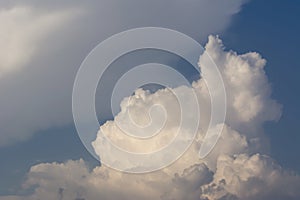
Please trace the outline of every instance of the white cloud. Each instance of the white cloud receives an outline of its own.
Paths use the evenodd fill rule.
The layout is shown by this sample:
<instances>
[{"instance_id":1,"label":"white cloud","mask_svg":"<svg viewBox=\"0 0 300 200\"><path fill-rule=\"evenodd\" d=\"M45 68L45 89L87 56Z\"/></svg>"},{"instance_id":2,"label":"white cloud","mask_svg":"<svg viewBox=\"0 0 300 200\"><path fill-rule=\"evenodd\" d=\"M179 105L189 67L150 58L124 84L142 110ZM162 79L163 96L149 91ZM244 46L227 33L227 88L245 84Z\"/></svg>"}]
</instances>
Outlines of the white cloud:
<instances>
[{"instance_id":1,"label":"white cloud","mask_svg":"<svg viewBox=\"0 0 300 200\"><path fill-rule=\"evenodd\" d=\"M106 137L110 139L113 144L129 152L148 153L164 147L174 138L180 128L181 133L179 136L182 144L192 130L194 116L191 111L190 123L180 124L180 106L174 94L179 93L186 98L183 102L188 102L194 89L198 96L201 113L200 128L198 131L198 137L199 143L201 143L209 124L210 118L210 96L206 86L206 79L209 74L210 67L208 59L212 58L217 65L223 77L228 99L226 125L223 135L231 135L230 139L223 139L224 143L222 149L218 150L228 151L228 153L243 152L245 148L250 152L265 152L260 146L266 146L261 129L262 122L279 119L281 113L279 104L270 97L270 87L264 71L265 60L257 53L250 53L238 55L234 52L225 52L221 40L216 37L210 36L206 48L206 54L200 57L199 63L201 70L201 74L203 78L193 83L193 88L181 87L173 89L166 89L160 90L153 94L145 91L139 90L132 96L123 100L121 104L121 112L116 116L114 121L109 121L100 128L97 138L93 143L94 149L99 156L113 164L123 166L121 161L126 155L113 150L107 141ZM130 127L131 120L141 125L145 125L150 122L149 115L144 115L141 113L148 113L152 105L161 105L164 109L167 119L166 124L162 126L160 122L163 121L165 116L159 112L154 116L153 127L159 126L163 127L158 134L150 139L146 140L142 140L128 136L126 132L138 134L139 130L136 126ZM135 157L133 160L129 160L125 167L143 167L141 166L133 166ZM148 130L140 129L144 134L147 134ZM238 140L237 145L233 146L234 139ZM176 153L179 148L175 147L174 151L174 158ZM249 147L244 135L247 135L248 142L250 145ZM112 151L115 156L109 156ZM218 93L218 88L213 92ZM149 164L156 161L150 160ZM105 153L109 148L109 154ZM168 154L168 157L172 157L173 155ZM151 134L154 131L150 129ZM143 160L143 163L148 162ZM156 162L162 162L162 160Z\"/></svg>"},{"instance_id":2,"label":"white cloud","mask_svg":"<svg viewBox=\"0 0 300 200\"><path fill-rule=\"evenodd\" d=\"M0 11L0 22L1 26L0 33L0 61L1 59L0 67L0 78L5 75L5 73L20 69L30 62L33 56L37 56L39 48L48 48L40 45L41 41L46 39L52 32L59 30L58 28L64 24L73 17L70 11L41 12L31 7L17 6L12 8L2 9Z\"/></svg>"},{"instance_id":3,"label":"white cloud","mask_svg":"<svg viewBox=\"0 0 300 200\"><path fill-rule=\"evenodd\" d=\"M57 1L18 0L8 3L2 3L4 8L0 12L1 33L0 42L0 77L0 94L1 98L0 109L0 125L1 129L0 138L0 147L26 140L38 131L72 123L71 97L74 78L80 64L91 49L108 37L115 33L136 27L153 26L166 27L181 31L192 36L200 41L204 41L209 33L219 33L226 29L230 22L233 15L238 12L245 1L192 0L185 1L179 0L170 0L162 1L158 0L148 1L133 0L69 1ZM72 8L79 8L80 12L85 12L80 17L74 18L78 14L78 10ZM68 20L72 18L77 20Z\"/></svg>"},{"instance_id":4,"label":"white cloud","mask_svg":"<svg viewBox=\"0 0 300 200\"><path fill-rule=\"evenodd\" d=\"M239 124L242 126L246 125L247 128L254 127L259 127L262 123L266 121L279 119L281 111L279 105L274 100L270 98L271 93L271 89L266 76L264 69L266 62L258 53L252 52L237 56L237 53L232 51L224 52L224 47L222 41L218 38L210 37L206 47L208 54L214 61L219 68L223 76L228 101L228 114L227 120L230 125L237 129L241 128ZM206 59L210 59L205 57L200 57L200 65L204 65L201 69L204 74L206 73L207 69Z\"/></svg>"},{"instance_id":5,"label":"white cloud","mask_svg":"<svg viewBox=\"0 0 300 200\"><path fill-rule=\"evenodd\" d=\"M171 197L178 199L194 199L200 195L199 190L199 186L208 183L212 180L212 174L204 164L196 164L185 169L185 171L179 174L172 174L172 171L162 171L155 173L140 175L135 175L117 172L105 167L95 167L91 173L82 160L78 161L69 161L63 164L51 163L53 164L42 164L32 167L30 173L28 174L29 178L23 187L29 187L37 184L39 187L32 196L26 198L33 200L40 199L59 199L59 191L63 191L62 193L63 199L72 199L81 198L93 200L102 199L121 199L125 200L134 199L171 199Z\"/></svg>"},{"instance_id":6,"label":"white cloud","mask_svg":"<svg viewBox=\"0 0 300 200\"><path fill-rule=\"evenodd\" d=\"M218 158L217 170L214 175L214 179L210 184L201 186L202 193L201 197L211 200L216 199L241 199L248 200L255 199L259 200L268 199L298 199L300 196L299 185L300 187L300 177L282 169L269 157L257 154L251 156L244 154L234 156L223 155Z\"/></svg>"},{"instance_id":7,"label":"white cloud","mask_svg":"<svg viewBox=\"0 0 300 200\"><path fill-rule=\"evenodd\" d=\"M222 135L215 148L204 160L200 160L198 156L199 147L203 138L203 130L201 125L197 139L188 151L172 165L159 171L145 174L134 174L120 173L105 166L97 167L90 171L82 160L63 163L46 163L33 166L30 170L27 181L23 184L25 188L36 187L33 194L21 198L30 200L45 199L87 199L91 200L102 199L110 200L123 199L180 199L225 200L242 199L248 200L261 199L299 199L300 195L299 191L300 181L299 176L281 168L269 157L258 152L262 151L261 144L265 145L264 137L260 127L264 121L278 119L280 112L280 107L270 96L270 87L263 69L265 62L257 53L251 53L240 55L231 51L226 53L221 42L218 38L211 36L205 50L215 60L223 76L230 101L228 101L228 115ZM152 94L139 90L132 100L131 109L147 109L151 103L163 102L171 107L175 105L174 100L165 89ZM207 90L204 81L201 79L193 84L199 96L201 107L209 107ZM102 130L98 134L98 138L94 143L97 152L101 155L97 148L102 144L98 140L104 130L113 139L118 140L119 135L115 128L115 120L102 126ZM135 150L147 150L126 140L121 138L124 146L130 148L134 145ZM206 57L200 57L200 66L205 78L205 61ZM209 109L203 110L204 118L209 118ZM171 123L166 133L176 126ZM239 97L247 94L247 101ZM139 118L140 112L135 119L142 119L141 122L147 118ZM148 148L157 147L157 142ZM190 89L186 88L182 92L186 92ZM123 104L125 110L128 104ZM203 126L208 121L204 119ZM138 99L139 94L144 97Z\"/></svg>"}]
</instances>

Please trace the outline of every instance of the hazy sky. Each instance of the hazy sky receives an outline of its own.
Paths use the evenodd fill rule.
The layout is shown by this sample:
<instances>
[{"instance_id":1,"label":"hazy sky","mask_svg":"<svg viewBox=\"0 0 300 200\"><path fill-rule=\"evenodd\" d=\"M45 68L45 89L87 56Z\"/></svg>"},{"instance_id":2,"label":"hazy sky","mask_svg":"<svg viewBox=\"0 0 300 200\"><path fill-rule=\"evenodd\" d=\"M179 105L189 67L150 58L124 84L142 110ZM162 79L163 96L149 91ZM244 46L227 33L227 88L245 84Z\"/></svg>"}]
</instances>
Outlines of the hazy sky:
<instances>
[{"instance_id":1,"label":"hazy sky","mask_svg":"<svg viewBox=\"0 0 300 200\"><path fill-rule=\"evenodd\" d=\"M246 1L173 0L161 1L114 0L88 1L5 1L0 3L0 45L0 111L0 199L74 199L87 198L120 199L145 198L144 194L151 194L146 198L179 199L269 199L282 198L299 199L300 178L292 172L300 173L298 124L299 104L298 53L300 27L298 22L300 3L293 1L282 2L278 1L262 2L258 0ZM229 91L228 120L224 135L235 140L223 139L221 143L225 148L217 147L213 155L203 163L191 160L193 152L187 158L188 162L180 161L169 171L142 177L132 177L116 173L104 167L98 167L99 163L86 151L77 134L72 119L72 89L75 76L82 61L97 44L113 34L131 28L145 26L156 26L170 28L183 32L201 43L220 66L224 66L223 73ZM193 80L198 80L199 75L183 60L167 53L147 50L121 59L111 67L128 66L153 60L171 65ZM98 119L103 122L112 117L105 111L107 107L102 98L106 93L97 93L97 110L103 113ZM240 59L249 64L249 73L240 74L237 67L246 67ZM248 52L257 52L267 61L264 70L259 70L265 65L258 54L240 56ZM229 168L238 178L237 183L232 180L233 176L223 171ZM271 161L262 154L267 154L279 163L274 166ZM158 94L158 101L163 101L167 94ZM209 41L207 36L219 34L220 41L213 37ZM73 178L60 176L68 170ZM289 185L290 189L286 194L281 185ZM253 138L261 138L260 144L253 144ZM233 76L239 80L236 84L229 81ZM142 182L139 186L123 181ZM113 122L104 128L109 129L114 126ZM43 163L61 162L66 164L47 164ZM229 49L235 51L237 55L228 53ZM239 165L240 161L244 163L244 170ZM36 191L31 188L34 184L38 186ZM106 172L110 178L102 179ZM86 176L85 180L80 179L79 175ZM106 87L108 94L111 86ZM200 96L205 91L199 90ZM173 172L180 175L173 177ZM236 143L241 144L233 148ZM198 81L199 88L202 83Z\"/></svg>"}]
</instances>

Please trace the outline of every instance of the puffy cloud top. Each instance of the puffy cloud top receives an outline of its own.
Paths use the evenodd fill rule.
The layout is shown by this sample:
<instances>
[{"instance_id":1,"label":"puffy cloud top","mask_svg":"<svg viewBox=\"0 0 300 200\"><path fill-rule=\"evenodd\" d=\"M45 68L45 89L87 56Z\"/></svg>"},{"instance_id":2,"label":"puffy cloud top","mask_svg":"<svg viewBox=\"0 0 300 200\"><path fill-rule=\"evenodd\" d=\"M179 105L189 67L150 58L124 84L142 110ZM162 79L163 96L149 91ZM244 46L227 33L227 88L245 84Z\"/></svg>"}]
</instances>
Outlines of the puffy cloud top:
<instances>
[{"instance_id":1,"label":"puffy cloud top","mask_svg":"<svg viewBox=\"0 0 300 200\"><path fill-rule=\"evenodd\" d=\"M205 77L210 70L206 65L207 56L201 56L199 62L202 78L193 83L193 88L184 87L179 91L184 94L193 89L197 91L202 116L197 137L191 147L185 152L181 158L171 165L158 171L145 174L133 174L121 173L103 165L90 170L82 160L63 163L44 163L32 167L28 175L28 179L24 184L25 189L37 185L32 195L24 197L7 197L3 199L87 199L91 200L102 199L112 200L121 199L160 199L193 200L197 199L208 200L241 199L245 200L264 199L299 199L300 176L281 168L276 162L266 155L262 154L262 146L266 145L265 137L261 131L261 126L265 121L278 119L280 115L280 106L271 97L271 90L264 69L265 61L258 53L250 53L239 55L232 51L225 51L222 41L218 37L210 36L208 43L205 47L207 55L211 56L219 68L222 75L228 96L227 109L228 113L220 139L211 153L204 159L199 159L198 154L199 148L202 144L203 139L210 116L210 108L209 95L205 81ZM121 106L123 111L118 115L120 123L126 122L128 115L124 115L126 109L132 109L131 116L140 123L147 123L149 115L142 116L138 110L148 110L150 105L161 102L166 106L166 112L176 112L176 103L168 89L162 89L152 94L146 91L138 90L128 101L124 101ZM103 133L115 142L121 141L124 148L148 151L164 144L166 138L171 137L177 125L176 118L168 118L169 123L162 131L164 137L158 137L156 141L151 141L147 144L138 145L137 141L128 140L122 136L122 130L119 130L115 119L101 126L93 145L100 158L105 152L101 152L101 145L103 145ZM188 126L185 131L189 131Z\"/></svg>"},{"instance_id":2,"label":"puffy cloud top","mask_svg":"<svg viewBox=\"0 0 300 200\"><path fill-rule=\"evenodd\" d=\"M0 1L0 20L1 25L0 36L0 93L1 97L0 110L0 124L1 128L0 139L0 146L6 146L29 139L35 133L49 128L68 125L72 123L72 112L70 104L74 77L80 64L89 51L101 41L113 34L132 28L150 26L165 27L184 32L202 41L211 33L218 33L224 30L229 24L233 15L239 11L246 0L229 0L225 1L211 0L163 0L153 0L149 1L129 0L72 1L50 0L39 1L33 0L17 0L13 1ZM177 13L185 13L184 16ZM18 126L15 125L18 120Z\"/></svg>"}]
</instances>

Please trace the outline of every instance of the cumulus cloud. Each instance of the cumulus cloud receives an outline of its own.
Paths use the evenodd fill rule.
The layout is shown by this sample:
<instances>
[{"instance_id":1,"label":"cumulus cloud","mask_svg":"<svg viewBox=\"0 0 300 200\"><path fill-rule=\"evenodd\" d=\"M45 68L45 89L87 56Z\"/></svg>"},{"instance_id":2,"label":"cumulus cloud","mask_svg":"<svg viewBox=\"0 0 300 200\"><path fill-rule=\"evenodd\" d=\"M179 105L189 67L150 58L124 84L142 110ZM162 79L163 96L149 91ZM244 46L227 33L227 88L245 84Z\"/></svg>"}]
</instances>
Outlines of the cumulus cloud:
<instances>
[{"instance_id":1,"label":"cumulus cloud","mask_svg":"<svg viewBox=\"0 0 300 200\"><path fill-rule=\"evenodd\" d=\"M212 179L212 174L204 164L196 164L187 168L179 174L171 174L175 171L169 171L165 170L155 173L140 175L127 174L115 171L105 167L96 167L90 172L82 160L77 161L69 161L63 164L51 163L53 164L43 164L32 167L28 177L30 177L24 185L24 187L29 187L38 183L39 187L31 197L23 197L34 200L42 198L47 199L58 199L59 196L63 196L63 199L89 199L93 200L100 199L150 199L195 199L199 198L199 186L209 183ZM62 177L62 174L67 175Z\"/></svg>"},{"instance_id":2,"label":"cumulus cloud","mask_svg":"<svg viewBox=\"0 0 300 200\"><path fill-rule=\"evenodd\" d=\"M0 139L0 146L4 146L28 139L36 132L57 126L68 125L72 123L71 101L73 83L78 68L85 57L97 44L113 34L132 28L147 26L154 26L170 28L184 32L200 41L204 41L209 33L219 33L226 29L230 22L233 15L239 11L245 0L233 1L201 0L197 1L191 0L184 1L178 0L168 0L164 1L156 0L150 1L128 0L107 0L95 1L91 0L83 1L55 1L17 0L12 2L1 2L0 19L1 26L0 35L0 60L0 93L1 97L0 110L0 124L1 128ZM102 118L106 119L111 116L107 114ZM104 108L110 106L103 104ZM78 16L78 12L83 14ZM184 13L184 15L177 14Z\"/></svg>"},{"instance_id":3,"label":"cumulus cloud","mask_svg":"<svg viewBox=\"0 0 300 200\"><path fill-rule=\"evenodd\" d=\"M214 175L214 179L210 184L201 186L202 193L201 198L210 200L217 199L243 199L248 200L254 199L258 200L269 199L299 199L300 193L298 189L300 185L300 177L279 167L270 157L257 154L250 156L246 154L240 154L235 156L223 155L219 156L217 162L217 169Z\"/></svg>"},{"instance_id":4,"label":"cumulus cloud","mask_svg":"<svg viewBox=\"0 0 300 200\"><path fill-rule=\"evenodd\" d=\"M210 38L206 48L209 53L209 55L215 62L217 66L219 66L224 79L228 101L228 123L238 129L247 126L247 130L254 126L256 128L266 121L279 119L281 111L280 112L280 107L274 100L270 98L271 93L271 89L266 76L264 69L266 62L257 52L251 52L238 56L236 52L231 51L224 53L224 47L221 40L218 38L214 39ZM204 63L202 70L210 70L205 68L205 57L200 60L200 65L202 59Z\"/></svg>"},{"instance_id":5,"label":"cumulus cloud","mask_svg":"<svg viewBox=\"0 0 300 200\"><path fill-rule=\"evenodd\" d=\"M265 60L256 53L250 53L239 55L232 51L226 52L221 41L218 37L210 36L205 49L217 64L223 77L228 95L228 113L220 139L211 153L204 159L199 159L198 154L204 135L203 127L207 123L209 116L209 109L203 110L204 118L200 125L199 132L192 146L185 152L181 158L171 165L158 171L144 174L135 174L121 173L103 165L90 170L83 160L71 161L64 163L45 163L34 166L30 169L27 181L23 184L24 188L34 188L34 192L31 196L15 197L3 197L3 200L10 199L68 199L72 200L87 199L91 200L102 199L110 200L123 199L150 199L225 200L244 199L248 200L261 199L299 199L300 177L292 172L281 168L276 162L262 152L265 141L261 127L264 121L277 120L280 115L280 107L270 96L270 86L264 71ZM130 109L148 109L149 104L161 102L172 107L176 104L168 90L162 89L153 94L139 89L133 96L129 104L122 104L124 111L130 105ZM116 121L110 121L101 127L98 136L93 145L100 157L106 152L97 151L101 142L101 135L105 133L114 141L122 140L124 147L131 148L135 150L148 150L161 144L159 140L165 141L164 136L151 146L135 144L131 141L121 137L122 133L116 127ZM209 95L204 79L208 70L205 64L207 58L202 56L199 61L199 65L202 71L202 78L194 83L193 88L198 92L200 107L209 108ZM139 112L132 112L141 124L147 122L147 116L141 117ZM171 134L176 124L172 121L162 133ZM184 87L181 92L188 92L191 88ZM120 118L126 121L126 116Z\"/></svg>"}]
</instances>

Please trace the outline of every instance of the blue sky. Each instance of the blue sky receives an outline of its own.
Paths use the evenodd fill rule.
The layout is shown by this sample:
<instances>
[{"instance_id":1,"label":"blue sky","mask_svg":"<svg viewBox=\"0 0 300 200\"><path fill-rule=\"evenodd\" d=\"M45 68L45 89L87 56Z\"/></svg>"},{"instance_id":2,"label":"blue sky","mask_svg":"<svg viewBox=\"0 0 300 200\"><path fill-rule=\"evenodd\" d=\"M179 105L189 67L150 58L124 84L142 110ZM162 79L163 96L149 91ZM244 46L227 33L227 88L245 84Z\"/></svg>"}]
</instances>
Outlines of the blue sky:
<instances>
[{"instance_id":1,"label":"blue sky","mask_svg":"<svg viewBox=\"0 0 300 200\"><path fill-rule=\"evenodd\" d=\"M299 89L300 79L297 77L300 72L298 56L300 43L299 37L300 33L300 26L298 21L300 16L300 1L278 1L280 0L269 1L251 0L243 6L240 12L232 16L227 25L220 29L213 28L212 34L218 34L222 40L227 50L231 49L240 53L245 53L250 51L254 51L260 54L268 61L265 70L272 87L272 97L278 101L283 106L282 115L278 122L267 122L264 126L264 130L270 140L271 157L275 159L280 165L287 169L300 173L300 162L298 154L300 153L300 137L298 129L299 123L300 106L298 104L300 101ZM0 169L0 195L18 194L24 192L19 188L26 178L26 175L31 166L41 163L50 162L64 162L71 159L76 160L83 158L92 169L100 163L90 155L82 144L77 134L73 122L60 125L51 125L41 131L35 131L36 133L28 139L6 146L0 146L0 156L1 160ZM65 53L67 58L72 55L81 55L71 62L67 61L65 63L77 63L75 68L78 67L78 62L83 59L90 49L98 42L109 36L108 32L102 37L91 37L97 34L88 31L83 35L91 38L78 42L77 47L85 43L82 50L74 50L75 53L71 54ZM201 36L197 37L198 28L188 28L181 25L177 28L182 31L187 30L186 32L204 45L207 41L207 37ZM115 32L128 28L124 26L110 30L109 33ZM195 71L188 69L183 71L193 77ZM69 75L71 81L74 76L74 69ZM190 23L194 23L197 27L197 19L192 19ZM139 25L144 23L142 19L135 22ZM66 43L71 46L73 41L71 39ZM188 15L186 7L182 14ZM65 106L71 107L67 104L61 104ZM69 80L66 84L72 84ZM29 98L39 99L33 96ZM38 5L34 0L32 3ZM183 61L176 64L181 65ZM98 29L98 34L102 31ZM59 53L55 56L59 58ZM219 22L222 24L228 22ZM154 22L146 22L150 24ZM111 26L108 22L107 26ZM29 75L26 79L30 79ZM207 35L206 32L202 35ZM34 61L38 63L41 61Z\"/></svg>"},{"instance_id":2,"label":"blue sky","mask_svg":"<svg viewBox=\"0 0 300 200\"><path fill-rule=\"evenodd\" d=\"M272 145L272 155L283 165L298 171L300 170L299 149L300 137L298 129L300 109L298 104L299 100L299 80L298 76L299 70L299 61L297 57L298 48L300 44L298 37L300 33L300 26L298 21L300 5L298 1L288 1L288 3L283 3L280 1L272 1L272 3L265 1L251 1L235 18L232 26L226 32L223 36L225 44L239 52L256 51L262 54L267 60L266 72L271 83L272 83L273 95L283 106L283 113L281 119L276 123L266 124L266 131L270 137Z\"/></svg>"}]
</instances>

